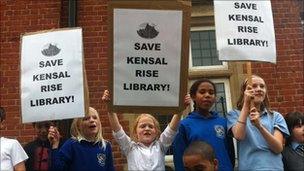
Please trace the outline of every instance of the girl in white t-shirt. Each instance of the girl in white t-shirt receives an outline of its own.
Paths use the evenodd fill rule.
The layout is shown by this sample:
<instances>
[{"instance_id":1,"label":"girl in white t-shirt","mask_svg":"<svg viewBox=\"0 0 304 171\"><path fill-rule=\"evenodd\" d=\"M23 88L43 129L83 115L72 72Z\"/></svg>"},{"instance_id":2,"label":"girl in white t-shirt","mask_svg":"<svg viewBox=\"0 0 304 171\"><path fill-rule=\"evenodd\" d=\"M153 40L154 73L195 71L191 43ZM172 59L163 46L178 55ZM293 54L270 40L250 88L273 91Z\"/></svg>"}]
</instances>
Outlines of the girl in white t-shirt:
<instances>
[{"instance_id":1,"label":"girl in white t-shirt","mask_svg":"<svg viewBox=\"0 0 304 171\"><path fill-rule=\"evenodd\" d=\"M165 170L165 155L167 151L172 143L176 134L177 128L182 114L176 114L172 117L171 121L165 130L161 134L159 123L152 115L148 114L143 114L139 115L135 121L133 131L133 135L135 135L133 140L126 134L120 124L116 113L112 113L108 112L109 121L112 128L114 137L127 159L128 166L128 170ZM110 98L109 91L105 89L102 99L105 102L109 102ZM186 95L184 104L188 106L190 103L191 99L189 95Z\"/></svg>"},{"instance_id":2,"label":"girl in white t-shirt","mask_svg":"<svg viewBox=\"0 0 304 171\"><path fill-rule=\"evenodd\" d=\"M28 157L26 153L18 141L14 139L10 139L2 137L0 137L0 143L1 150L0 148L1 155L0 170L7 171L14 171L12 170L19 171L25 171L25 165L24 163L27 158L28 160ZM5 112L4 108L0 107L0 129L4 128L3 127L3 122L5 119Z\"/></svg>"}]
</instances>

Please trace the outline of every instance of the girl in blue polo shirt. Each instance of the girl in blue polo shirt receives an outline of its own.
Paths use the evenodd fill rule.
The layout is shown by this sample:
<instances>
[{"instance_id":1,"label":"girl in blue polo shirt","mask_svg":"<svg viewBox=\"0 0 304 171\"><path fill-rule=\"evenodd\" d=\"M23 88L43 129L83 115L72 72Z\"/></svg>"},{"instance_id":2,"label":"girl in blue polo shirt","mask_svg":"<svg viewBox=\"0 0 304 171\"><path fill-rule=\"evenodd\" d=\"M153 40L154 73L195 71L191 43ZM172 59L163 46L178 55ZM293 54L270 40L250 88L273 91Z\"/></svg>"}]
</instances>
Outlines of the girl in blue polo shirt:
<instances>
[{"instance_id":1,"label":"girl in blue polo shirt","mask_svg":"<svg viewBox=\"0 0 304 171\"><path fill-rule=\"evenodd\" d=\"M190 95L194 103L194 111L188 114L186 118L181 121L178 132L174 141L173 148L174 156L174 163L176 171L181 171L185 170L183 163L183 154L185 150L192 142L197 141L204 141L211 145L215 152L215 156L219 163L219 171L232 171L232 164L229 156L228 141L228 137L226 136L227 126L227 122L225 118L219 116L217 112L210 110L216 100L216 88L214 83L207 79L202 79L197 81L191 86L190 91Z\"/></svg>"},{"instance_id":2,"label":"girl in blue polo shirt","mask_svg":"<svg viewBox=\"0 0 304 171\"><path fill-rule=\"evenodd\" d=\"M284 137L288 136L289 134L286 123L283 117L280 113L273 111L269 109L269 103L265 81L260 77L256 75L252 75L252 85L249 85L247 78L243 83L241 90L241 95L237 103L237 109L233 110L228 113L228 129L237 140L239 162L239 170L269 170L267 171L276 170L274 171L283 170L283 166L281 153L283 148Z\"/></svg>"}]
</instances>

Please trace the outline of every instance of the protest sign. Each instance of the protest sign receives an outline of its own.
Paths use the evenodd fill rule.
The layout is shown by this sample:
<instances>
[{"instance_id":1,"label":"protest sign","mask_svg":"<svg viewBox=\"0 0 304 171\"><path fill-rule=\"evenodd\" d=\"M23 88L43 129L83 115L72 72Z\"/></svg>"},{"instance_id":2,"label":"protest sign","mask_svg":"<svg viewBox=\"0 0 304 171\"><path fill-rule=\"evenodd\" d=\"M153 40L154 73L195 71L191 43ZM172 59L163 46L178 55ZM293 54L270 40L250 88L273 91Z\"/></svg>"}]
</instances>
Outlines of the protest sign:
<instances>
[{"instance_id":1,"label":"protest sign","mask_svg":"<svg viewBox=\"0 0 304 171\"><path fill-rule=\"evenodd\" d=\"M187 86L189 30L190 6L180 2L172 1L161 1L151 4L144 1L140 2L124 1L119 2L112 2L109 7L110 25L110 47L109 53L111 58L111 69L110 73L111 77L110 87L112 99L111 109L115 111L128 112L177 112L183 110L183 102Z\"/></svg>"},{"instance_id":2,"label":"protest sign","mask_svg":"<svg viewBox=\"0 0 304 171\"><path fill-rule=\"evenodd\" d=\"M85 108L84 103L83 57L82 28L75 28L73 29L63 29L44 31L26 34L21 37L21 81L20 85L21 93L21 97L22 123L50 120L63 119L79 117L83 117Z\"/></svg>"},{"instance_id":3,"label":"protest sign","mask_svg":"<svg viewBox=\"0 0 304 171\"><path fill-rule=\"evenodd\" d=\"M216 35L217 47L219 55L219 60L230 61L228 60L249 61L262 61L276 63L276 50L275 37L272 12L270 0L257 1L251 0L253 1L232 1L214 0L215 23L216 29Z\"/></svg>"}]
</instances>

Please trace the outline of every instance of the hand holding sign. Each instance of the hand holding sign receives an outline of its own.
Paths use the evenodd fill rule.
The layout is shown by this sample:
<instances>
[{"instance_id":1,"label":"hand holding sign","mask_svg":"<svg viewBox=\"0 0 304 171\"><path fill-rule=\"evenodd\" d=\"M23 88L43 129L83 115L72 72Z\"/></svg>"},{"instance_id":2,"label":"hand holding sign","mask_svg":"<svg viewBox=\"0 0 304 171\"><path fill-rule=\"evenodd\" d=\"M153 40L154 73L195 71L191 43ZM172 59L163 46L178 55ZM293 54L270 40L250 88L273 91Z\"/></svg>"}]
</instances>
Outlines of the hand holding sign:
<instances>
[{"instance_id":1,"label":"hand holding sign","mask_svg":"<svg viewBox=\"0 0 304 171\"><path fill-rule=\"evenodd\" d=\"M148 4L145 2L127 3L111 1L109 11L109 23L110 39L112 47L109 48L109 52L111 61L111 79L109 87L111 94L111 98L110 109L116 112L140 113L149 111L151 113L157 112L172 113L183 111L183 96L186 92L188 69L188 62L190 7L189 3L175 2L157 2Z\"/></svg>"},{"instance_id":2,"label":"hand holding sign","mask_svg":"<svg viewBox=\"0 0 304 171\"><path fill-rule=\"evenodd\" d=\"M57 127L53 126L50 126L48 135L48 139L51 145L52 149L57 149L59 145L61 136L59 132Z\"/></svg>"}]
</instances>

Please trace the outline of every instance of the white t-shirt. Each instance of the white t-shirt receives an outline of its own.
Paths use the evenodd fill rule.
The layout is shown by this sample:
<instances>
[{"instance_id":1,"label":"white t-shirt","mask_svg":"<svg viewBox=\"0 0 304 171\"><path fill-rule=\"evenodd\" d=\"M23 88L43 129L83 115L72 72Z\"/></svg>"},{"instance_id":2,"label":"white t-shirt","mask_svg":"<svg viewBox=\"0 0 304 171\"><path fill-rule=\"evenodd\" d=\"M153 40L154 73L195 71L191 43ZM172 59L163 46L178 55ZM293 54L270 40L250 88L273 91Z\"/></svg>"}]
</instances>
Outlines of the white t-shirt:
<instances>
[{"instance_id":1,"label":"white t-shirt","mask_svg":"<svg viewBox=\"0 0 304 171\"><path fill-rule=\"evenodd\" d=\"M174 138L176 134L176 131L172 130L168 125L167 127L162 134L161 134L159 139L155 141L148 147L144 145L141 143L132 141L128 135L126 134L122 128L117 132L113 132L114 137L120 146L121 150L122 150L124 155L127 157L128 169L129 170L137 170L135 171L144 170L142 171L148 170L161 171L165 170L165 155L168 149L172 143Z\"/></svg>"},{"instance_id":2,"label":"white t-shirt","mask_svg":"<svg viewBox=\"0 0 304 171\"><path fill-rule=\"evenodd\" d=\"M0 139L1 143L0 145L1 149L1 151L0 149L1 155L0 170L3 171L12 171L14 170L14 166L21 162L29 158L18 141L14 139L10 139L2 137Z\"/></svg>"}]
</instances>

